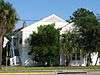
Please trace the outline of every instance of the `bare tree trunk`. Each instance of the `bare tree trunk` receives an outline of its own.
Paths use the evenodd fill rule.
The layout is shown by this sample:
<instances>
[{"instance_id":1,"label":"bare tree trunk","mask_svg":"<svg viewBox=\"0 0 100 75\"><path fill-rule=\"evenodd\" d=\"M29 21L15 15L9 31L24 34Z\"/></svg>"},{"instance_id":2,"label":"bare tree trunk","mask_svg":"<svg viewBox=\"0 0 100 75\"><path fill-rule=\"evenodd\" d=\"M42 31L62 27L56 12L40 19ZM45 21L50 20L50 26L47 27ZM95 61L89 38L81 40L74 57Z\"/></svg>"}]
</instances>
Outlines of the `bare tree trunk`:
<instances>
[{"instance_id":1,"label":"bare tree trunk","mask_svg":"<svg viewBox=\"0 0 100 75\"><path fill-rule=\"evenodd\" d=\"M99 57L98 55L96 61L95 65L96 67L97 63ZM99 56L99 53L98 54Z\"/></svg>"},{"instance_id":2,"label":"bare tree trunk","mask_svg":"<svg viewBox=\"0 0 100 75\"><path fill-rule=\"evenodd\" d=\"M66 63L65 61L66 65L64 66L68 66L69 62L69 59L67 54L66 57Z\"/></svg>"},{"instance_id":3,"label":"bare tree trunk","mask_svg":"<svg viewBox=\"0 0 100 75\"><path fill-rule=\"evenodd\" d=\"M91 53L89 52L87 56L87 66L90 66L92 62L91 57Z\"/></svg>"},{"instance_id":4,"label":"bare tree trunk","mask_svg":"<svg viewBox=\"0 0 100 75\"><path fill-rule=\"evenodd\" d=\"M1 70L2 60L2 55L3 43L3 36L0 36L0 68Z\"/></svg>"}]
</instances>

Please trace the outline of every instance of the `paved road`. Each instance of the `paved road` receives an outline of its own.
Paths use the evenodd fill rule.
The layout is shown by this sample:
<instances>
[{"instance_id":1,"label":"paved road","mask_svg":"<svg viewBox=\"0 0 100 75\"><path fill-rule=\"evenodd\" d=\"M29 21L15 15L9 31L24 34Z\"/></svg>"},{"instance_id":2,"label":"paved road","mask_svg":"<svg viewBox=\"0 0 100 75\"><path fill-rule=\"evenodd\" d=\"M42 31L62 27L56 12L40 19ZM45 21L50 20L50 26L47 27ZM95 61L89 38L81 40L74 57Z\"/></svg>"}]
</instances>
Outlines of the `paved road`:
<instances>
[{"instance_id":1,"label":"paved road","mask_svg":"<svg viewBox=\"0 0 100 75\"><path fill-rule=\"evenodd\" d=\"M100 72L89 72L91 73L81 74L58 74L61 75L100 75Z\"/></svg>"}]
</instances>

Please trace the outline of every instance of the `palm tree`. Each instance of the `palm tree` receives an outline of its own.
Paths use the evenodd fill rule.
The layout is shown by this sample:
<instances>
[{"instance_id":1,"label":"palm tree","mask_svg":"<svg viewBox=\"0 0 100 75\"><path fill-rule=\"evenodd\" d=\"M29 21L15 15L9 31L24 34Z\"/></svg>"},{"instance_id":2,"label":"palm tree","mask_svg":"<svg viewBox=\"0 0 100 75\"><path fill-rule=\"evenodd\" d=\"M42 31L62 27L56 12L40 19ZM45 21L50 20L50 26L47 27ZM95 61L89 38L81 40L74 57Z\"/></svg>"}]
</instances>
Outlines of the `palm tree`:
<instances>
[{"instance_id":1,"label":"palm tree","mask_svg":"<svg viewBox=\"0 0 100 75\"><path fill-rule=\"evenodd\" d=\"M3 43L3 39L6 33L7 34L9 32L11 32L14 27L16 22L17 22L17 15L15 10L10 3L6 2L3 0L0 2L0 67L1 69L2 59L2 53Z\"/></svg>"}]
</instances>

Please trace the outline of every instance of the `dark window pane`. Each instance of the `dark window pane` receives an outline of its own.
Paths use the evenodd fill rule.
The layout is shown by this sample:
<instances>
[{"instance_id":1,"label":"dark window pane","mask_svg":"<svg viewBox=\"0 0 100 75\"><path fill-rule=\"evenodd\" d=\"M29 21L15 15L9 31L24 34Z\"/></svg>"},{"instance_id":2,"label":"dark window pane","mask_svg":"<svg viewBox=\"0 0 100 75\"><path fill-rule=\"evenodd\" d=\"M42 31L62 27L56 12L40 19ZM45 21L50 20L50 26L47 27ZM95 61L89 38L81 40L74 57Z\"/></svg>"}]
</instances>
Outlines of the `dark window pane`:
<instances>
[{"instance_id":1,"label":"dark window pane","mask_svg":"<svg viewBox=\"0 0 100 75\"><path fill-rule=\"evenodd\" d=\"M77 60L80 60L80 53L77 53Z\"/></svg>"},{"instance_id":2,"label":"dark window pane","mask_svg":"<svg viewBox=\"0 0 100 75\"><path fill-rule=\"evenodd\" d=\"M16 48L14 51L15 52L15 56L19 56L19 52Z\"/></svg>"}]
</instances>

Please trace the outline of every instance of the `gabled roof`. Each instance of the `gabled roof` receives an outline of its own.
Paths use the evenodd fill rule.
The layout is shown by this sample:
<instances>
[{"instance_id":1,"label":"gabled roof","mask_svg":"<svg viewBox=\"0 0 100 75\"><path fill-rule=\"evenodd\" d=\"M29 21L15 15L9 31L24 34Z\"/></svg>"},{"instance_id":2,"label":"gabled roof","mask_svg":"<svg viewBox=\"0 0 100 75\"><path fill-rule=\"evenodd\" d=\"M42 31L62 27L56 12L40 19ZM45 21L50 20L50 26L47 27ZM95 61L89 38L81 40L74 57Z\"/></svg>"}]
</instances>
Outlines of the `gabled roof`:
<instances>
[{"instance_id":1,"label":"gabled roof","mask_svg":"<svg viewBox=\"0 0 100 75\"><path fill-rule=\"evenodd\" d=\"M32 25L33 28L38 26L39 23L44 23L48 22L51 23L49 22L53 23L57 22L68 23L66 21L59 17L54 14L53 14L49 16L40 20L41 21L38 21L26 27L21 30L22 31L27 28L29 27L29 29Z\"/></svg>"},{"instance_id":2,"label":"gabled roof","mask_svg":"<svg viewBox=\"0 0 100 75\"><path fill-rule=\"evenodd\" d=\"M66 22L66 21L59 17L54 14L53 14L39 21L44 22Z\"/></svg>"}]
</instances>

